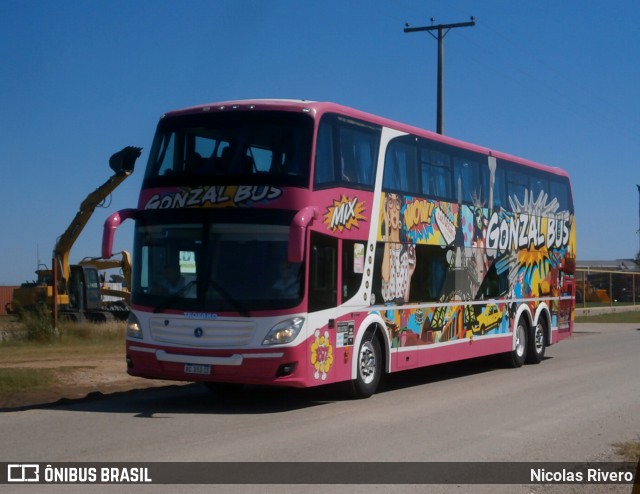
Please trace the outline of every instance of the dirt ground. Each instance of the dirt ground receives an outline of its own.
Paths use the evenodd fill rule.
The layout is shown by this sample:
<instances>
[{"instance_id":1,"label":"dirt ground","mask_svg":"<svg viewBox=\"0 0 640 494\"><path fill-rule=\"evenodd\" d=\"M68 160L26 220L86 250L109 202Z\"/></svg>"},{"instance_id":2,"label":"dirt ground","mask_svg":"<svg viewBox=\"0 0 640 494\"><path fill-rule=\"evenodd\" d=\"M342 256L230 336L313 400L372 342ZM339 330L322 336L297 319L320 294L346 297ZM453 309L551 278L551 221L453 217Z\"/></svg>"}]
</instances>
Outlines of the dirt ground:
<instances>
[{"instance_id":1,"label":"dirt ground","mask_svg":"<svg viewBox=\"0 0 640 494\"><path fill-rule=\"evenodd\" d=\"M129 376L126 372L126 366L123 355L119 353L114 355L102 356L89 362L83 357L71 357L63 359L50 359L16 363L0 363L0 368L32 368L51 369L56 379L57 383L44 389L36 389L6 396L0 396L0 410L23 408L54 403L64 399L80 399L94 393L107 394L123 391L176 384L175 382L151 380Z\"/></svg>"}]
</instances>

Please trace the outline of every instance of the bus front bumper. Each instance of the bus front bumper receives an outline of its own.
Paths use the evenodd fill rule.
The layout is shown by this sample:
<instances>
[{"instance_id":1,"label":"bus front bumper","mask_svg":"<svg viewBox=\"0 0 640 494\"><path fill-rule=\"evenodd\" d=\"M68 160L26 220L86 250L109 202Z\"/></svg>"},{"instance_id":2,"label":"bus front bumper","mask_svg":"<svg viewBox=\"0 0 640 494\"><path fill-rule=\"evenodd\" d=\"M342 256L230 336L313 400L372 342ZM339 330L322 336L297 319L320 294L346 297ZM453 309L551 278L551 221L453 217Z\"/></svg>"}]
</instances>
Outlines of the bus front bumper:
<instances>
[{"instance_id":1,"label":"bus front bumper","mask_svg":"<svg viewBox=\"0 0 640 494\"><path fill-rule=\"evenodd\" d=\"M187 381L220 382L229 382L251 384L283 385L297 387L308 386L302 362L304 354L298 347L292 347L264 350L229 350L199 351L191 349L153 346L127 341L127 373L133 376L155 379Z\"/></svg>"}]
</instances>

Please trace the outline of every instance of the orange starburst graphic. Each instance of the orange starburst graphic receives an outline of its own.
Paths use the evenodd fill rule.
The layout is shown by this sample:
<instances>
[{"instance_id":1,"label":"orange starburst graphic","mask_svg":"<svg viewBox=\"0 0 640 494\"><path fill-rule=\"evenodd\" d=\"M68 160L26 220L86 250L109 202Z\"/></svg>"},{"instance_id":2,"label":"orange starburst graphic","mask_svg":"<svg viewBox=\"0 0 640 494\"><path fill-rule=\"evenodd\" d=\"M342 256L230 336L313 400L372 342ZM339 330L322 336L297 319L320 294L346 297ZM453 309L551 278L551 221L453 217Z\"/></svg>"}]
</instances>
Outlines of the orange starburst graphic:
<instances>
[{"instance_id":1,"label":"orange starburst graphic","mask_svg":"<svg viewBox=\"0 0 640 494\"><path fill-rule=\"evenodd\" d=\"M550 267L547 249L536 250L523 250L518 253L518 260L525 277L531 289L532 295L537 296L543 295L549 293L549 282L548 278Z\"/></svg>"},{"instance_id":2,"label":"orange starburst graphic","mask_svg":"<svg viewBox=\"0 0 640 494\"><path fill-rule=\"evenodd\" d=\"M366 220L364 214L364 202L360 202L357 197L349 198L343 195L340 200L334 200L333 205L328 207L324 217L324 223L333 231L337 230L342 231L345 229L350 230L353 228L359 228L358 221L362 221Z\"/></svg>"},{"instance_id":3,"label":"orange starburst graphic","mask_svg":"<svg viewBox=\"0 0 640 494\"><path fill-rule=\"evenodd\" d=\"M545 249L532 249L530 250L520 250L518 253L518 260L520 265L529 268L531 268L541 263L547 259L548 255Z\"/></svg>"}]
</instances>

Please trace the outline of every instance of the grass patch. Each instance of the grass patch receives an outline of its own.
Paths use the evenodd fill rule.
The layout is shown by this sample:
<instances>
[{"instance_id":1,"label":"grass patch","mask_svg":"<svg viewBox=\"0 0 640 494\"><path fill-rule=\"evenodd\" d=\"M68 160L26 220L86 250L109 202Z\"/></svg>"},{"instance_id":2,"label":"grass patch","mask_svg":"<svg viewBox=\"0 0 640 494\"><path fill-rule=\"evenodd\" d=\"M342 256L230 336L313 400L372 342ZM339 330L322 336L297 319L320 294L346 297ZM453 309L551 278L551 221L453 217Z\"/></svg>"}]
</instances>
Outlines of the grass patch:
<instances>
[{"instance_id":1,"label":"grass patch","mask_svg":"<svg viewBox=\"0 0 640 494\"><path fill-rule=\"evenodd\" d=\"M62 319L58 320L58 328L53 328L51 314L44 310L35 312L25 313L17 320L9 321L5 319L0 319L0 324L11 327L14 335L12 341L24 340L36 343L63 343L102 342L123 339L126 325L125 321L117 321L102 323L83 322L79 323Z\"/></svg>"},{"instance_id":2,"label":"grass patch","mask_svg":"<svg viewBox=\"0 0 640 494\"><path fill-rule=\"evenodd\" d=\"M574 317L576 322L595 323L640 323L640 311L629 311L625 312L621 312L600 314L594 315L578 316Z\"/></svg>"},{"instance_id":3,"label":"grass patch","mask_svg":"<svg viewBox=\"0 0 640 494\"><path fill-rule=\"evenodd\" d=\"M124 342L126 326L126 322L96 323L66 323L60 326L60 331L59 342L65 344L71 345L76 344L80 345L85 344L95 344L119 342Z\"/></svg>"},{"instance_id":4,"label":"grass patch","mask_svg":"<svg viewBox=\"0 0 640 494\"><path fill-rule=\"evenodd\" d=\"M25 322L21 321L12 323L14 338L0 342L0 363L14 363L34 361L60 360L76 357L94 357L116 355L124 355L125 349L125 341L126 323L122 322L102 323L104 324L60 322L57 334L52 333L49 337L33 339L29 337L28 329Z\"/></svg>"},{"instance_id":5,"label":"grass patch","mask_svg":"<svg viewBox=\"0 0 640 494\"><path fill-rule=\"evenodd\" d=\"M617 443L613 444L614 448L616 449L616 453L624 459L624 461L632 462L636 462L640 461L640 440L635 441L630 441L622 443Z\"/></svg>"},{"instance_id":6,"label":"grass patch","mask_svg":"<svg viewBox=\"0 0 640 494\"><path fill-rule=\"evenodd\" d=\"M33 369L11 368L0 368L0 395L5 395L47 388L58 381L55 376L55 371L51 369Z\"/></svg>"}]
</instances>

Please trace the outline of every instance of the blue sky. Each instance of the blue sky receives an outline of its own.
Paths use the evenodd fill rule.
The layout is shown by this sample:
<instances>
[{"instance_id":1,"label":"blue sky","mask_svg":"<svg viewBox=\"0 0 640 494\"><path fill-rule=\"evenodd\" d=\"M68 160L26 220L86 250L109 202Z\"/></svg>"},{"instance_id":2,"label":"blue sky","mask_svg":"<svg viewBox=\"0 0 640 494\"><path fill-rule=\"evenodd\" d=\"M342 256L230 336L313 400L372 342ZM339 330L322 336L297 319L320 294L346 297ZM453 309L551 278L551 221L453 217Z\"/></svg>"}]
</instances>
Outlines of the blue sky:
<instances>
[{"instance_id":1,"label":"blue sky","mask_svg":"<svg viewBox=\"0 0 640 494\"><path fill-rule=\"evenodd\" d=\"M463 22L475 15L477 26L450 31L445 40L445 134L567 170L572 174L576 210L579 260L630 258L638 253L638 192L635 184L640 183L640 86L639 41L640 5L636 0L597 1L514 0L302 0L66 1L1 0L0 7L0 140L2 232L0 236L0 285L10 285L33 279L38 259L49 265L56 238L65 230L85 196L109 178L108 156L128 144L144 147L136 172L113 193L107 209L98 209L70 254L72 262L100 254L102 224L110 212L135 205L155 125L164 111L202 103L243 98L297 98L332 101L435 131L437 42L427 33L403 34L404 22L417 26L429 24L431 16L441 23ZM116 239L116 249L132 249L132 226L125 224Z\"/></svg>"}]
</instances>

